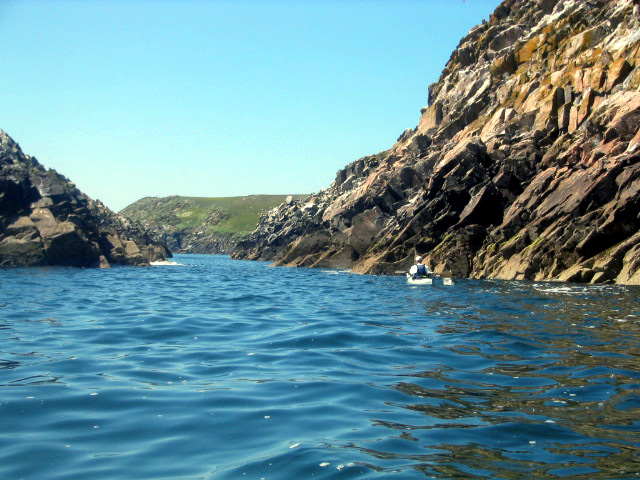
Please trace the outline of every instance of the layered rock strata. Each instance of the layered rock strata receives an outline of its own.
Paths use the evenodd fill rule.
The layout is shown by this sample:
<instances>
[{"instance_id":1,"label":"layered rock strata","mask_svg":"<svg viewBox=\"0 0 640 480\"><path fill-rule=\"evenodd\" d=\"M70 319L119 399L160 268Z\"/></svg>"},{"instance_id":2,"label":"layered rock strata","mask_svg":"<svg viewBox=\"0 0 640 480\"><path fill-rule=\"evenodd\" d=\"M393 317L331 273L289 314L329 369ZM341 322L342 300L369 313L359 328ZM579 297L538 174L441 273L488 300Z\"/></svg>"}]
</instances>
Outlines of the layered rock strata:
<instances>
[{"instance_id":1,"label":"layered rock strata","mask_svg":"<svg viewBox=\"0 0 640 480\"><path fill-rule=\"evenodd\" d=\"M84 267L107 267L111 265L147 265L152 261L164 260L172 255L165 246L152 240L148 233L126 218L118 216L98 201L94 201L77 189L73 183L53 170L45 170L34 158L24 154L18 145L4 132L0 130L0 267L50 265Z\"/></svg>"},{"instance_id":2,"label":"layered rock strata","mask_svg":"<svg viewBox=\"0 0 640 480\"><path fill-rule=\"evenodd\" d=\"M437 82L429 87L429 100L415 129L405 131L390 150L357 160L340 171L330 187L302 201L284 204L264 217L250 239L238 245L235 258L274 260L278 265L350 268L361 273L388 274L407 269L416 254L424 254L435 271L449 271L459 277L577 281L582 282L640 284L640 22L632 0L506 0L499 5L488 21L470 31L455 50Z\"/></svg>"}]
</instances>

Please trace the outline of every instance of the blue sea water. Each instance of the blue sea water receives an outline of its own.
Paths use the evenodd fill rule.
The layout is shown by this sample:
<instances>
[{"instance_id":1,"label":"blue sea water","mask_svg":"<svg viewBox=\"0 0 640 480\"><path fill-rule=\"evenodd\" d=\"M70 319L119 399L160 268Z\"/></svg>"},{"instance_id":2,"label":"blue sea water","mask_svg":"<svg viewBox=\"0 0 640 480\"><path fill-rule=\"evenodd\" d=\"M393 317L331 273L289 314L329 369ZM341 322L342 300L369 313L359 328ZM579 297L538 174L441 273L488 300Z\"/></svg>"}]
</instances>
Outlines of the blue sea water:
<instances>
[{"instance_id":1,"label":"blue sea water","mask_svg":"<svg viewBox=\"0 0 640 480\"><path fill-rule=\"evenodd\" d=\"M456 285L408 286L403 278L356 275L339 271L274 268L265 263L233 261L224 256L178 255L179 266L109 269L36 268L0 270L0 480L210 479L514 479L623 479L640 477L640 289L631 287L495 281L456 280Z\"/></svg>"}]
</instances>

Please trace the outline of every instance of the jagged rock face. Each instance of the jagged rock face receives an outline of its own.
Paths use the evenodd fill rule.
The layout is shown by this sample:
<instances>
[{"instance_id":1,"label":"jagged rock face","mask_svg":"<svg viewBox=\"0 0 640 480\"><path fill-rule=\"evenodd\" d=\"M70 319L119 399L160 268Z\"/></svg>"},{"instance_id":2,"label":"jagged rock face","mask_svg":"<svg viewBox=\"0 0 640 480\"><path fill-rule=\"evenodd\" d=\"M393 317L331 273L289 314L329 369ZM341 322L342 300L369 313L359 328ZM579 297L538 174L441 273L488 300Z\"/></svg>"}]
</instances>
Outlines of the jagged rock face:
<instances>
[{"instance_id":1,"label":"jagged rock face","mask_svg":"<svg viewBox=\"0 0 640 480\"><path fill-rule=\"evenodd\" d=\"M52 265L82 267L107 267L112 264L131 265L148 265L150 261L164 260L171 255L165 246L152 241L147 233L126 219L118 216L100 203L92 200L77 189L73 183L53 170L45 170L35 159L23 153L18 145L4 132L0 130L0 266L21 266Z\"/></svg>"},{"instance_id":2,"label":"jagged rock face","mask_svg":"<svg viewBox=\"0 0 640 480\"><path fill-rule=\"evenodd\" d=\"M429 105L423 108L418 127L405 131L390 150L356 161L340 171L331 187L302 202L284 205L263 218L250 240L240 245L236 258L268 259L284 265L348 267L363 273L390 273L408 268L415 254L424 254L435 271L449 270L461 277L549 280L640 284L640 20L631 0L505 0L488 21L472 30L454 51L438 82L429 87Z\"/></svg>"}]
</instances>

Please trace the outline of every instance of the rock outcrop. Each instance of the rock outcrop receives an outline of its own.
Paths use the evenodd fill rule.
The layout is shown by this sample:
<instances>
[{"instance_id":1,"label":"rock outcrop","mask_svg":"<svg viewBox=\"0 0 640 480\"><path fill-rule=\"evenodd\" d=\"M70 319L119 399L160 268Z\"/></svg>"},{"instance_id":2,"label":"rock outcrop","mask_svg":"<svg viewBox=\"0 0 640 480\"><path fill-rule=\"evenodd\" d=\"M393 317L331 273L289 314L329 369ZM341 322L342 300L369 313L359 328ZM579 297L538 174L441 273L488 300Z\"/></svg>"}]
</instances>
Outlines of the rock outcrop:
<instances>
[{"instance_id":1,"label":"rock outcrop","mask_svg":"<svg viewBox=\"0 0 640 480\"><path fill-rule=\"evenodd\" d=\"M126 218L118 216L102 204L89 198L77 189L73 183L53 170L45 170L34 158L24 154L18 145L4 132L0 130L0 266L28 266L49 265L83 267L108 267L112 265L148 265L151 261L164 260L172 255L165 246L152 240L148 233Z\"/></svg>"},{"instance_id":2,"label":"rock outcrop","mask_svg":"<svg viewBox=\"0 0 640 480\"><path fill-rule=\"evenodd\" d=\"M416 253L424 254L436 272L447 270L460 277L573 281L597 283L640 284L640 20L631 0L504 0L489 19L469 32L453 53L437 82L429 87L429 101L416 128L405 131L390 150L355 161L339 172L330 187L302 201L284 204L263 217L256 232L236 249L235 258L274 260L277 265L341 267L364 273L388 274L407 269Z\"/></svg>"}]
</instances>

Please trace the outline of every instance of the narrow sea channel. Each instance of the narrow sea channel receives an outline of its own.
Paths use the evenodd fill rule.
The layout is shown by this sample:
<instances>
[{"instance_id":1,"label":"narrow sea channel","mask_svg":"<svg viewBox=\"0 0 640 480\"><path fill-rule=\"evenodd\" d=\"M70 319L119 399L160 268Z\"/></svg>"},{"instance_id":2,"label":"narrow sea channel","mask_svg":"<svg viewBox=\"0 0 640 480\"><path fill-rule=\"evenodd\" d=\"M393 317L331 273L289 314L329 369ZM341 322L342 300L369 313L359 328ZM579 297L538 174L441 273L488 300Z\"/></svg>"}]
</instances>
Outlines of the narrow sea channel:
<instances>
[{"instance_id":1,"label":"narrow sea channel","mask_svg":"<svg viewBox=\"0 0 640 480\"><path fill-rule=\"evenodd\" d=\"M0 269L0 480L14 480L378 479L640 479L640 288L525 282L456 280L455 285L410 286L400 277L361 276L340 271L274 268L265 263L233 261L224 256L177 255L180 265L102 270L60 268Z\"/></svg>"}]
</instances>

